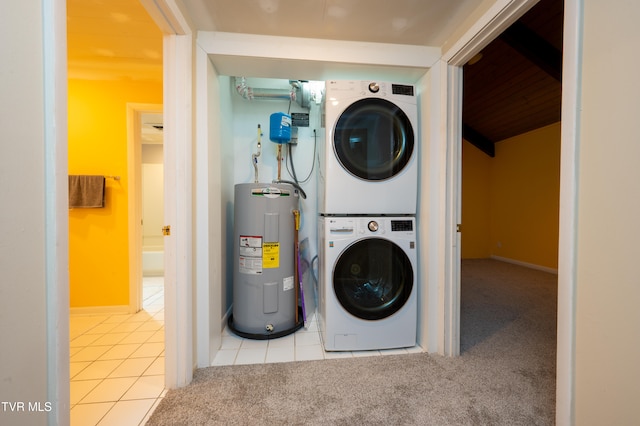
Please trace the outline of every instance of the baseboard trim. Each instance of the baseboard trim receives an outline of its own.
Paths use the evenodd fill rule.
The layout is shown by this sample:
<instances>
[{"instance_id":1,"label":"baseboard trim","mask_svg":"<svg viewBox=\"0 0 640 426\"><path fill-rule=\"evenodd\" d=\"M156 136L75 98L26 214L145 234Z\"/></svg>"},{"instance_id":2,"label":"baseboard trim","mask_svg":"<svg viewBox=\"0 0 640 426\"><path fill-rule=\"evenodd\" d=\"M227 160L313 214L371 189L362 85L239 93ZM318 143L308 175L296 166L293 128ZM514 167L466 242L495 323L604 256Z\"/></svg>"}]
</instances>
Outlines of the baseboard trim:
<instances>
[{"instance_id":1,"label":"baseboard trim","mask_svg":"<svg viewBox=\"0 0 640 426\"><path fill-rule=\"evenodd\" d=\"M491 255L490 258L496 260L517 265L550 273L558 275L558 270L556 269L543 266L534 264L513 259L503 257L499 256Z\"/></svg>"},{"instance_id":2,"label":"baseboard trim","mask_svg":"<svg viewBox=\"0 0 640 426\"><path fill-rule=\"evenodd\" d=\"M91 315L108 314L114 315L115 314L131 314L129 305L114 305L112 306L100 306L78 307L71 307L69 310L70 315L85 316Z\"/></svg>"}]
</instances>

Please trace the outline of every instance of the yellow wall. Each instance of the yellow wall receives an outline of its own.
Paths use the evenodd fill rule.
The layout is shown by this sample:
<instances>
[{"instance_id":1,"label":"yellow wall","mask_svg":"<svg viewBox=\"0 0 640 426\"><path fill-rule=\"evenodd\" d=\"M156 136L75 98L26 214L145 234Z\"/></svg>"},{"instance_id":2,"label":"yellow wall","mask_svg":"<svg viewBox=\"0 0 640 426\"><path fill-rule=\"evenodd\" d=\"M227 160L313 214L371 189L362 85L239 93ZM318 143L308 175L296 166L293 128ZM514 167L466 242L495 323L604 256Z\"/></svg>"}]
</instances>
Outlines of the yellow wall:
<instances>
[{"instance_id":1,"label":"yellow wall","mask_svg":"<svg viewBox=\"0 0 640 426\"><path fill-rule=\"evenodd\" d=\"M463 146L462 231L462 258L497 256L545 267L557 269L559 193L560 129L560 122L496 143L496 157L490 158L465 141Z\"/></svg>"},{"instance_id":2,"label":"yellow wall","mask_svg":"<svg viewBox=\"0 0 640 426\"><path fill-rule=\"evenodd\" d=\"M492 158L487 155L466 141L463 141L462 160L462 246L462 258L485 258L491 256L490 245L490 191L491 187L490 170Z\"/></svg>"},{"instance_id":3,"label":"yellow wall","mask_svg":"<svg viewBox=\"0 0 640 426\"><path fill-rule=\"evenodd\" d=\"M68 128L69 174L92 174L115 175L122 177L119 181L106 179L106 207L102 209L69 209L69 247L70 307L116 306L129 305L128 198L126 103L162 103L162 82L72 80L68 81Z\"/></svg>"}]
</instances>

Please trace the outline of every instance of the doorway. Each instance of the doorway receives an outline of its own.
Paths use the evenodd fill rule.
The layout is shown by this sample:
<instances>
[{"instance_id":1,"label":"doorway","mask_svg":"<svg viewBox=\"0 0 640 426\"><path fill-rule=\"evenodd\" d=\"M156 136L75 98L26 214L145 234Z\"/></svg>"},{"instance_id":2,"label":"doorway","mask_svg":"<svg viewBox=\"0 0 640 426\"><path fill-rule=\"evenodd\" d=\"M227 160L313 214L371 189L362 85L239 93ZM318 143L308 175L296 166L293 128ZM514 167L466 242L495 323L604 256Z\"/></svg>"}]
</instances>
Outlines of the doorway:
<instances>
[{"instance_id":1,"label":"doorway","mask_svg":"<svg viewBox=\"0 0 640 426\"><path fill-rule=\"evenodd\" d=\"M462 150L462 229L461 259L488 258L557 274L558 262L560 167L560 154L562 75L563 3L552 0L541 0L468 61L464 66L462 120L463 135Z\"/></svg>"},{"instance_id":2,"label":"doorway","mask_svg":"<svg viewBox=\"0 0 640 426\"><path fill-rule=\"evenodd\" d=\"M163 256L164 252L164 245L162 231L164 220L163 210L164 206L163 185L164 160L163 156L162 135L163 127L162 112L157 113L143 113L140 140L142 145L141 160L142 166L141 171L142 195L142 250L142 265L143 277L163 276L164 272Z\"/></svg>"}]
</instances>

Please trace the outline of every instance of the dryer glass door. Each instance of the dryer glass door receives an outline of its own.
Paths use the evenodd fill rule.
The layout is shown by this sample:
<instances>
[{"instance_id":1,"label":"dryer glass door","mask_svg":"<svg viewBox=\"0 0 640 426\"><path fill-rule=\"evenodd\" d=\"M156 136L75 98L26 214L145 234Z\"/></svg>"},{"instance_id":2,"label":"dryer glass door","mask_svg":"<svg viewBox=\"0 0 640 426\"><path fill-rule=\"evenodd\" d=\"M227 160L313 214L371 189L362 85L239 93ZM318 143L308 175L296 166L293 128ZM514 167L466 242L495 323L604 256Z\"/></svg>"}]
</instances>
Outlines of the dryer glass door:
<instances>
[{"instance_id":1,"label":"dryer glass door","mask_svg":"<svg viewBox=\"0 0 640 426\"><path fill-rule=\"evenodd\" d=\"M353 175L361 179L369 181L376 181L388 179L400 173L410 161L414 148L414 131L409 119L403 111L395 104L386 100L377 98L370 98L357 101L350 105L340 116L336 123L333 139L335 153L343 168Z\"/></svg>"},{"instance_id":2,"label":"dryer glass door","mask_svg":"<svg viewBox=\"0 0 640 426\"><path fill-rule=\"evenodd\" d=\"M333 273L333 285L336 296L343 308L356 317L367 320L377 320L389 317L402 308L409 298L413 287L413 269L409 258L400 247L388 240L379 238L370 238L359 240L345 249L340 255L336 262Z\"/></svg>"}]
</instances>

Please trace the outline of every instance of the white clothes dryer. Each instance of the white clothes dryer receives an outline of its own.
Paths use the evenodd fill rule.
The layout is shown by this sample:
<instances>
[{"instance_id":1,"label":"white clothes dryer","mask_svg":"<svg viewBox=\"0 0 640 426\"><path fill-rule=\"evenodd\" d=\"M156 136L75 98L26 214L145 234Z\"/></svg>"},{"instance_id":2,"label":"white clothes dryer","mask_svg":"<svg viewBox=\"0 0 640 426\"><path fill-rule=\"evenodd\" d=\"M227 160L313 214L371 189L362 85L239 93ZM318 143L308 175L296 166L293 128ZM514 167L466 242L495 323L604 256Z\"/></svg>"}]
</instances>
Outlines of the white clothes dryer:
<instances>
[{"instance_id":1,"label":"white clothes dryer","mask_svg":"<svg viewBox=\"0 0 640 426\"><path fill-rule=\"evenodd\" d=\"M319 265L318 310L319 326L325 351L377 350L382 349L412 347L416 344L417 310L417 256L415 217L319 217Z\"/></svg>"},{"instance_id":2,"label":"white clothes dryer","mask_svg":"<svg viewBox=\"0 0 640 426\"><path fill-rule=\"evenodd\" d=\"M327 215L336 214L404 215L416 213L418 181L418 139L417 98L414 85L364 81L334 81L326 81L324 104L325 124L324 143L320 143L318 188L319 198L319 213Z\"/></svg>"}]
</instances>

